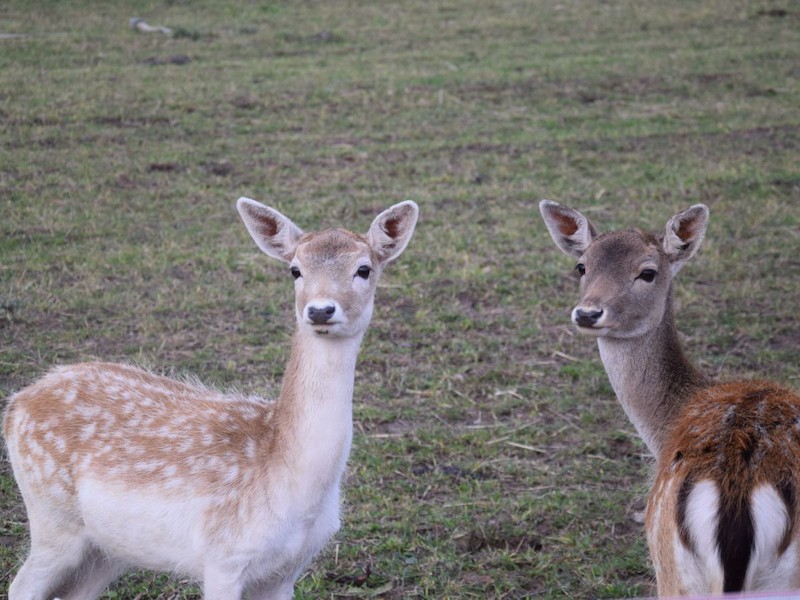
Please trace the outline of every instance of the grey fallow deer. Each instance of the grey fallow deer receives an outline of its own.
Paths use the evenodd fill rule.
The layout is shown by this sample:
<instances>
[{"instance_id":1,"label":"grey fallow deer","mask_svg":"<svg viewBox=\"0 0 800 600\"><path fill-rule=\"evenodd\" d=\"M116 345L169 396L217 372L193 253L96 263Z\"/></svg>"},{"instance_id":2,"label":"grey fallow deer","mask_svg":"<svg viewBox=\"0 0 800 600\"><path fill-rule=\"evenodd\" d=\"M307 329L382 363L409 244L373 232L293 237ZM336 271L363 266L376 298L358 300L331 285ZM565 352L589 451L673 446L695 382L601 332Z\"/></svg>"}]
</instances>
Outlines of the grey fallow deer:
<instances>
[{"instance_id":1,"label":"grey fallow deer","mask_svg":"<svg viewBox=\"0 0 800 600\"><path fill-rule=\"evenodd\" d=\"M97 597L124 570L134 567L182 573L201 581L205 600L291 599L296 578L340 526L340 487L352 441L352 401L357 354L372 314L377 282L385 266L403 252L416 227L418 207L411 200L397 204L377 216L365 236L336 228L307 234L276 210L242 197L236 206L256 245L268 255L288 264L294 280L296 323L290 356L277 402L214 390L197 383L162 377L124 364L90 363L59 367L10 398L3 424L12 467L27 509L32 550L10 586L10 600L88 599Z\"/></svg>"},{"instance_id":2,"label":"grey fallow deer","mask_svg":"<svg viewBox=\"0 0 800 600\"><path fill-rule=\"evenodd\" d=\"M618 400L656 460L656 474L648 499L645 521L649 549L655 568L659 596L669 596L749 590L780 590L800 588L800 497L800 397L790 389L769 381L712 382L690 363L682 350L673 318L671 295L673 277L697 251L705 234L710 211L700 203L671 217L660 236L630 228L600 235L586 217L571 208L546 200L540 203L541 214L557 247L578 260L575 271L580 280L580 301L571 314L578 331L597 338L600 356Z\"/></svg>"}]
</instances>

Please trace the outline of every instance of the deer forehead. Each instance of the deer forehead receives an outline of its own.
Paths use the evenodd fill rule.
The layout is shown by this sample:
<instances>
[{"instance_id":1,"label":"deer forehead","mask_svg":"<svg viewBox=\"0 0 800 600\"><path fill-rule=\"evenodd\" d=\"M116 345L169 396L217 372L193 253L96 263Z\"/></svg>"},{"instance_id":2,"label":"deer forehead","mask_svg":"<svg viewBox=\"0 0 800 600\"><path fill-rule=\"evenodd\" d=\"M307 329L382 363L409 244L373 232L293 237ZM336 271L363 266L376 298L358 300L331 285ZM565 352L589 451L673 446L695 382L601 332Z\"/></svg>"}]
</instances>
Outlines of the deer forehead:
<instances>
[{"instance_id":1,"label":"deer forehead","mask_svg":"<svg viewBox=\"0 0 800 600\"><path fill-rule=\"evenodd\" d=\"M307 269L319 269L329 271L339 268L349 268L358 261L362 261L369 266L374 260L373 253L365 237L343 229L330 229L325 231L304 234L299 241L295 253L295 260Z\"/></svg>"},{"instance_id":2,"label":"deer forehead","mask_svg":"<svg viewBox=\"0 0 800 600\"><path fill-rule=\"evenodd\" d=\"M635 229L631 229L603 234L594 240L587 250L582 258L587 267L587 272L596 271L621 276L631 272L636 272L648 264L655 268L661 268L668 260L659 240L655 235Z\"/></svg>"}]
</instances>

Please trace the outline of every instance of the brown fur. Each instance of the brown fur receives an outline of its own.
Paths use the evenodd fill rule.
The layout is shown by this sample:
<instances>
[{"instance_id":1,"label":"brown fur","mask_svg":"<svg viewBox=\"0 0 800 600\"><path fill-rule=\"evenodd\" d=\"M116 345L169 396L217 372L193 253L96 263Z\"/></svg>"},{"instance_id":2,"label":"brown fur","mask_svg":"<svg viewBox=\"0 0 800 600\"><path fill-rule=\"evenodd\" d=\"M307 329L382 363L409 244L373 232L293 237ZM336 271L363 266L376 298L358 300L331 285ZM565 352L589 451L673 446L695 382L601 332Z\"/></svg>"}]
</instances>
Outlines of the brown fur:
<instances>
[{"instance_id":1,"label":"brown fur","mask_svg":"<svg viewBox=\"0 0 800 600\"><path fill-rule=\"evenodd\" d=\"M771 484L779 490L800 489L800 396L790 389L766 381L747 381L713 385L699 390L688 400L682 413L676 420L657 464L657 476L648 501L646 523L651 553L658 568L659 593L665 595L686 593L678 584L671 532L677 525L682 542L691 550L692 542L688 538L680 512L680 490L687 481L711 480L719 486L722 501L721 514L730 514L742 507L747 507L753 490L761 484ZM791 541L798 537L797 524L800 514L793 498L785 497L789 505L789 525L778 551L779 555L786 551ZM654 530L655 512L661 510L660 530Z\"/></svg>"}]
</instances>

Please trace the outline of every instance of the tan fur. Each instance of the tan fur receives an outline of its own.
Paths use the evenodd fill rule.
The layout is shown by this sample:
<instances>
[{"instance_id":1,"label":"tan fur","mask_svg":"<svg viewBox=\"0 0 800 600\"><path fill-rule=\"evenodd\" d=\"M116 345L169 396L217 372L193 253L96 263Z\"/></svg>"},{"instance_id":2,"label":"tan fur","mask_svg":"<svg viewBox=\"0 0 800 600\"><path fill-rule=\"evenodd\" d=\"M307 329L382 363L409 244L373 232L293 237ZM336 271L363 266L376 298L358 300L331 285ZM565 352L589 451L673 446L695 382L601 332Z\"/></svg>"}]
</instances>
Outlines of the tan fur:
<instances>
[{"instance_id":1,"label":"tan fur","mask_svg":"<svg viewBox=\"0 0 800 600\"><path fill-rule=\"evenodd\" d=\"M38 469L39 460L31 460L37 491L53 485L64 486L65 491L74 491L74 479L84 473L112 473L131 488L146 485L160 486L169 478L191 479L198 486L220 486L226 470L245 467L247 441L263 445L263 425L272 416L274 405L264 401L229 395L162 377L126 365L105 363L91 363L59 368L15 396L8 408L4 432L7 439L14 439L21 455L50 459L64 471ZM197 454L203 449L213 448L221 462L217 469L201 468L197 463ZM168 448L170 462L148 462L148 457L161 456ZM191 404L193 411L182 410L186 404Z\"/></svg>"},{"instance_id":2,"label":"tan fur","mask_svg":"<svg viewBox=\"0 0 800 600\"><path fill-rule=\"evenodd\" d=\"M74 599L96 598L117 575L133 566L184 573L202 581L206 599L291 598L296 577L339 527L339 492L352 438L352 399L356 361L362 338L371 318L377 281L385 265L402 252L414 231L418 212L414 202L399 203L378 215L366 236L338 229L305 234L278 211L242 197L236 205L256 244L268 255L289 263L293 275L297 323L278 401L213 390L199 383L164 377L128 365L98 362L59 367L10 398L4 417L3 428L14 473L27 507L31 533L31 553L10 586L10 600L49 600L55 596Z\"/></svg>"}]
</instances>

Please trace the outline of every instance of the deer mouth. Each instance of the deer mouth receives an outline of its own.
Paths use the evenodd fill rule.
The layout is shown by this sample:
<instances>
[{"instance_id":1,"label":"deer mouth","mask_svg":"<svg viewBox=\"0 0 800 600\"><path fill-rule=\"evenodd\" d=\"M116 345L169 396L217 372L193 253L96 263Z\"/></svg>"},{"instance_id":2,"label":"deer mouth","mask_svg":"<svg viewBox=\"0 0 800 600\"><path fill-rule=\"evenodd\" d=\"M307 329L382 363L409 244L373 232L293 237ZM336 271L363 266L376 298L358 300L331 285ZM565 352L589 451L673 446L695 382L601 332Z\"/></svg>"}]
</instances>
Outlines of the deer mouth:
<instances>
[{"instance_id":1,"label":"deer mouth","mask_svg":"<svg viewBox=\"0 0 800 600\"><path fill-rule=\"evenodd\" d=\"M339 329L342 321L329 321L319 323L307 322L307 323L315 334L319 336L335 335Z\"/></svg>"},{"instance_id":2,"label":"deer mouth","mask_svg":"<svg viewBox=\"0 0 800 600\"><path fill-rule=\"evenodd\" d=\"M328 321L316 322L306 320L306 324L316 333L326 333L336 324Z\"/></svg>"},{"instance_id":3,"label":"deer mouth","mask_svg":"<svg viewBox=\"0 0 800 600\"><path fill-rule=\"evenodd\" d=\"M353 325L346 318L335 318L328 321L322 321L315 323L309 320L305 320L303 324L307 329L305 330L311 333L316 337L327 337L331 338L350 337L353 333Z\"/></svg>"},{"instance_id":4,"label":"deer mouth","mask_svg":"<svg viewBox=\"0 0 800 600\"><path fill-rule=\"evenodd\" d=\"M603 323L589 322L579 319L573 319L573 324L575 328L580 334L589 336L598 337L608 335L612 329L607 322L603 322Z\"/></svg>"},{"instance_id":5,"label":"deer mouth","mask_svg":"<svg viewBox=\"0 0 800 600\"><path fill-rule=\"evenodd\" d=\"M585 326L576 324L576 330L580 333L584 335L596 337L600 337L608 334L609 330L608 326Z\"/></svg>"}]
</instances>

